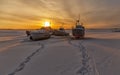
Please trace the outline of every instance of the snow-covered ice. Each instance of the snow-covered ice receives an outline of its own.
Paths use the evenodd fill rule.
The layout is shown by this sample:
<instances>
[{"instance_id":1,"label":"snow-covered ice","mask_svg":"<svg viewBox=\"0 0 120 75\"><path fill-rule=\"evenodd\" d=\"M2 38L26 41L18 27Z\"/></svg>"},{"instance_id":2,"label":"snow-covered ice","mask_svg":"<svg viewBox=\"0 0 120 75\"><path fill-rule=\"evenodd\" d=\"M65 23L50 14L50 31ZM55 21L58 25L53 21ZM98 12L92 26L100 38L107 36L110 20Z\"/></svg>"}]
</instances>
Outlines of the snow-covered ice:
<instances>
[{"instance_id":1,"label":"snow-covered ice","mask_svg":"<svg viewBox=\"0 0 120 75\"><path fill-rule=\"evenodd\" d=\"M86 31L86 38L82 40L71 40L70 37L64 37L52 36L50 39L37 41L30 41L26 36L24 31L14 31L6 30L8 31L2 30L0 32L0 75L120 75L120 64L119 66L120 60L120 33L118 32L104 31L91 31L93 30Z\"/></svg>"}]
</instances>

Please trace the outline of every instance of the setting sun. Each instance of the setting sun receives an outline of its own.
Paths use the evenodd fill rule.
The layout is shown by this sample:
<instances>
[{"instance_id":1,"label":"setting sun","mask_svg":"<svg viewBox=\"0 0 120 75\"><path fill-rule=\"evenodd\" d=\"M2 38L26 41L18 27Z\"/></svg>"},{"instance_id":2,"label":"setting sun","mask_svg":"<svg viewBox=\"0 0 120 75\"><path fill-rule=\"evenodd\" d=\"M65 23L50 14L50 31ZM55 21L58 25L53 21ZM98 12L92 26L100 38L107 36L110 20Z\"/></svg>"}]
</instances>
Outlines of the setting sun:
<instances>
[{"instance_id":1,"label":"setting sun","mask_svg":"<svg viewBox=\"0 0 120 75\"><path fill-rule=\"evenodd\" d=\"M45 21L47 22L44 23L44 27L50 27L50 22Z\"/></svg>"}]
</instances>

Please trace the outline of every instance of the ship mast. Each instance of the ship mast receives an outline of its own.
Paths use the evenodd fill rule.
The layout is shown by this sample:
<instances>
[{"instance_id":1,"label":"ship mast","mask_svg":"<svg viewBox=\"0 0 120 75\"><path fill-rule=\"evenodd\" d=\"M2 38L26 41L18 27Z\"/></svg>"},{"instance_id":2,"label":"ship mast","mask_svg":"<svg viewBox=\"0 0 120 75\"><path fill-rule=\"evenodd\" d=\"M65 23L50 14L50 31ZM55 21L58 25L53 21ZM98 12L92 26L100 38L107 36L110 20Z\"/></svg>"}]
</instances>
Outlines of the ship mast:
<instances>
[{"instance_id":1,"label":"ship mast","mask_svg":"<svg viewBox=\"0 0 120 75\"><path fill-rule=\"evenodd\" d=\"M80 15L79 13L79 17L76 23L77 27L79 25L81 25L80 20Z\"/></svg>"}]
</instances>

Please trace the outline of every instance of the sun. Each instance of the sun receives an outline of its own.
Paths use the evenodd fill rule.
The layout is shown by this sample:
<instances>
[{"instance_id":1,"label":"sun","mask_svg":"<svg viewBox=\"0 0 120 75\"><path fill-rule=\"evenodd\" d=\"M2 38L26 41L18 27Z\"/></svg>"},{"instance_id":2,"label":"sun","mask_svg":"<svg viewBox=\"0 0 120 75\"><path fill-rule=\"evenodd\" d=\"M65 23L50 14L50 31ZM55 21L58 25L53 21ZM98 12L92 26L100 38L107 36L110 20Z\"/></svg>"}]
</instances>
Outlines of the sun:
<instances>
[{"instance_id":1,"label":"sun","mask_svg":"<svg viewBox=\"0 0 120 75\"><path fill-rule=\"evenodd\" d=\"M50 27L50 25L51 27L50 22L46 21L45 23L44 21L44 27Z\"/></svg>"}]
</instances>

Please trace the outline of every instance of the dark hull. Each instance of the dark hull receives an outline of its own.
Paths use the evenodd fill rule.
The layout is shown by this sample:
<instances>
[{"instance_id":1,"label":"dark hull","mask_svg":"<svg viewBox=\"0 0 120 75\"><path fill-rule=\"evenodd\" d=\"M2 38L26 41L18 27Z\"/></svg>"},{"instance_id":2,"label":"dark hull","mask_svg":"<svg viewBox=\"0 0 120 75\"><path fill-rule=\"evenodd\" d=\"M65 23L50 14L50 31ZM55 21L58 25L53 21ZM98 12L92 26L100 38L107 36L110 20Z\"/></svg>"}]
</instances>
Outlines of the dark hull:
<instances>
[{"instance_id":1,"label":"dark hull","mask_svg":"<svg viewBox=\"0 0 120 75\"><path fill-rule=\"evenodd\" d=\"M84 38L85 34L85 30L81 29L77 29L76 27L76 29L72 29L72 34L76 39L80 39L81 37L81 39Z\"/></svg>"}]
</instances>

